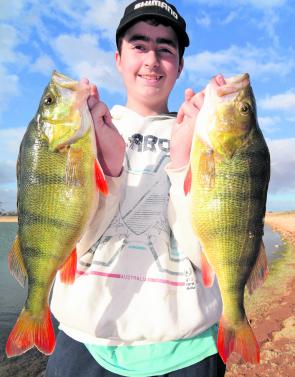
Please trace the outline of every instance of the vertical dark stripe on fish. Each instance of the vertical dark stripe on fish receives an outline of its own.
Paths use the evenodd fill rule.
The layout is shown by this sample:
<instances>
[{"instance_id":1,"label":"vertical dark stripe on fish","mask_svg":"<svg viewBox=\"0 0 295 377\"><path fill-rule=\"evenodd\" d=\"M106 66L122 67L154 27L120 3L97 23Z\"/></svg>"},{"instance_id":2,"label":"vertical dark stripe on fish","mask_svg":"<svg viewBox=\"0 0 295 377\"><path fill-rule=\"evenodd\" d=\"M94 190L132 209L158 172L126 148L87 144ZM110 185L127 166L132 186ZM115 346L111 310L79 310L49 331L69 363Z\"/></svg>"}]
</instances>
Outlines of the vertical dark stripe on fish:
<instances>
[{"instance_id":1,"label":"vertical dark stripe on fish","mask_svg":"<svg viewBox=\"0 0 295 377\"><path fill-rule=\"evenodd\" d=\"M65 228L77 229L79 228L79 224L74 224L60 220L40 215L34 214L24 210L24 209L20 208L21 213L20 222L21 225L32 225L37 223L47 225L49 225L60 228L62 227Z\"/></svg>"}]
</instances>

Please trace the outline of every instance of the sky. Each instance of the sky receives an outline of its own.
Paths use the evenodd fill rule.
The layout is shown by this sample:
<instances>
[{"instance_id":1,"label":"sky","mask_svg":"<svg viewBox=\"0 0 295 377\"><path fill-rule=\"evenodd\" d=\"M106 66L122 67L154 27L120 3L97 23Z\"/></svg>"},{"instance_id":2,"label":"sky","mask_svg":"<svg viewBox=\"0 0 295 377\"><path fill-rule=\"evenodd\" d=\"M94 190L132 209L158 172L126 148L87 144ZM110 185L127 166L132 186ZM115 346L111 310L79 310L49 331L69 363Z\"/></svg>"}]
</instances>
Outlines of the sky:
<instances>
[{"instance_id":1,"label":"sky","mask_svg":"<svg viewBox=\"0 0 295 377\"><path fill-rule=\"evenodd\" d=\"M271 153L271 176L266 209L272 211L295 210L295 11L295 0L181 0L177 1L171 0L185 19L191 43L184 56L185 67L171 94L169 105L170 111L177 111L183 101L185 89L189 87L196 91L201 90L213 75L220 73L226 77L245 72L249 73L257 104L258 120ZM115 30L129 0L9 0L0 0L0 209L16 210L16 180L15 167L20 143L29 121L34 117L44 89L50 80L53 68L75 79L86 77L97 85L101 98L110 108L115 104L125 104L124 86L114 64L115 42Z\"/></svg>"}]
</instances>

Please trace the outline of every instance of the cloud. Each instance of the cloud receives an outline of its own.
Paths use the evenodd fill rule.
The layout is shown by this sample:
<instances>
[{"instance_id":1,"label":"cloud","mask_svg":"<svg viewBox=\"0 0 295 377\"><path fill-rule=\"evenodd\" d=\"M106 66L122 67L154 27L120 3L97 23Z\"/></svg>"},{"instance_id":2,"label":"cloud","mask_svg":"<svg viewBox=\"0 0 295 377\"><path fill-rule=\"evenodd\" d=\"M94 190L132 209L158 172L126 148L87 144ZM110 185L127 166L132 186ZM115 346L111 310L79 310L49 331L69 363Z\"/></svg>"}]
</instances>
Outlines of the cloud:
<instances>
[{"instance_id":1,"label":"cloud","mask_svg":"<svg viewBox=\"0 0 295 377\"><path fill-rule=\"evenodd\" d=\"M1 168L0 171L0 184L3 184L12 183L16 181L16 162L14 161L0 161Z\"/></svg>"},{"instance_id":2,"label":"cloud","mask_svg":"<svg viewBox=\"0 0 295 377\"><path fill-rule=\"evenodd\" d=\"M239 13L235 11L231 11L225 18L226 19L220 20L221 24L226 25L230 24L231 22L237 18L238 14Z\"/></svg>"},{"instance_id":3,"label":"cloud","mask_svg":"<svg viewBox=\"0 0 295 377\"><path fill-rule=\"evenodd\" d=\"M0 128L0 146L1 156L2 160L4 155L6 160L7 161L16 161L18 154L20 144L26 128L22 127L20 128L12 128L6 129Z\"/></svg>"},{"instance_id":4,"label":"cloud","mask_svg":"<svg viewBox=\"0 0 295 377\"><path fill-rule=\"evenodd\" d=\"M276 131L279 129L278 125L280 124L281 118L277 116L272 116L274 117L268 116L260 116L259 115L258 120L259 125L263 132L267 132L271 133Z\"/></svg>"},{"instance_id":5,"label":"cloud","mask_svg":"<svg viewBox=\"0 0 295 377\"><path fill-rule=\"evenodd\" d=\"M212 52L210 51L204 51L197 54L187 56L185 60L185 71L192 82L198 82L200 77L206 77L206 81L212 76L219 72L226 76L230 76L238 73L249 72L251 77L259 78L259 80L268 79L275 76L279 77L288 75L294 68L294 60L285 56L280 55L271 49L262 49L251 45L241 46L233 45L227 49Z\"/></svg>"},{"instance_id":6,"label":"cloud","mask_svg":"<svg viewBox=\"0 0 295 377\"><path fill-rule=\"evenodd\" d=\"M204 12L202 12L201 15L196 17L195 19L198 25L199 25L206 28L210 27L211 23L211 19L209 15L210 14L208 14Z\"/></svg>"},{"instance_id":7,"label":"cloud","mask_svg":"<svg viewBox=\"0 0 295 377\"><path fill-rule=\"evenodd\" d=\"M30 69L31 71L36 73L47 74L51 72L54 69L55 65L55 64L52 58L47 55L42 55L37 58L35 62L30 65Z\"/></svg>"},{"instance_id":8,"label":"cloud","mask_svg":"<svg viewBox=\"0 0 295 377\"><path fill-rule=\"evenodd\" d=\"M277 34L275 29L280 20L279 16L274 9L268 9L270 10L265 10L264 14L257 25L259 29L265 32L276 47L279 45L279 38Z\"/></svg>"},{"instance_id":9,"label":"cloud","mask_svg":"<svg viewBox=\"0 0 295 377\"><path fill-rule=\"evenodd\" d=\"M269 191L273 194L280 193L287 194L291 192L295 194L295 172L294 168L295 164L295 156L294 152L295 148L295 138L288 138L290 139L266 140L269 147L271 158L271 177Z\"/></svg>"},{"instance_id":10,"label":"cloud","mask_svg":"<svg viewBox=\"0 0 295 377\"><path fill-rule=\"evenodd\" d=\"M16 196L17 196L16 192L16 188L6 188L0 187L0 199L1 197L0 204L0 209L4 209L6 211L15 211L16 209Z\"/></svg>"},{"instance_id":11,"label":"cloud","mask_svg":"<svg viewBox=\"0 0 295 377\"><path fill-rule=\"evenodd\" d=\"M114 42L115 38L115 31L118 24L125 8L130 2L130 0L105 0L103 4L103 10L101 8L102 6L98 6L97 0L88 0L89 7L83 19L83 25L91 28L95 30L99 30L102 36L106 38L110 41Z\"/></svg>"},{"instance_id":12,"label":"cloud","mask_svg":"<svg viewBox=\"0 0 295 377\"><path fill-rule=\"evenodd\" d=\"M9 73L6 68L0 65L0 84L1 82L0 89L0 116L1 118L1 114L7 107L9 102L12 97L18 94L19 90L19 78L17 75L13 74L9 74Z\"/></svg>"},{"instance_id":13,"label":"cloud","mask_svg":"<svg viewBox=\"0 0 295 377\"><path fill-rule=\"evenodd\" d=\"M64 34L56 38L53 42L53 46L62 61L70 72L77 77L87 77L99 87L97 88L103 88L112 93L121 93L123 90L122 80L115 66L114 52L107 52L100 47L98 36L90 34L84 34L78 37L70 35Z\"/></svg>"},{"instance_id":14,"label":"cloud","mask_svg":"<svg viewBox=\"0 0 295 377\"><path fill-rule=\"evenodd\" d=\"M20 15L26 1L27 0L11 0L9 1L1 1L0 4L0 19L5 20L13 20Z\"/></svg>"},{"instance_id":15,"label":"cloud","mask_svg":"<svg viewBox=\"0 0 295 377\"><path fill-rule=\"evenodd\" d=\"M260 107L264 109L271 110L289 111L293 113L294 113L295 103L295 92L293 91L287 91L287 92L266 97L259 102Z\"/></svg>"},{"instance_id":16,"label":"cloud","mask_svg":"<svg viewBox=\"0 0 295 377\"><path fill-rule=\"evenodd\" d=\"M287 2L287 0L258 0L260 1L254 0L227 0L226 2L223 0L189 0L190 3L196 3L209 6L209 7L216 6L221 6L225 8L228 7L228 8L240 6L251 7L264 10L266 9L270 9L284 6Z\"/></svg>"},{"instance_id":17,"label":"cloud","mask_svg":"<svg viewBox=\"0 0 295 377\"><path fill-rule=\"evenodd\" d=\"M16 29L12 26L4 23L0 25L0 44L1 48L0 61L0 116L7 107L8 104L13 97L19 94L20 87L19 84L19 76L16 70L12 71L11 67L18 63L18 69L20 69L27 64L28 60L25 55L19 52L16 52L16 49L20 41L19 35Z\"/></svg>"}]
</instances>

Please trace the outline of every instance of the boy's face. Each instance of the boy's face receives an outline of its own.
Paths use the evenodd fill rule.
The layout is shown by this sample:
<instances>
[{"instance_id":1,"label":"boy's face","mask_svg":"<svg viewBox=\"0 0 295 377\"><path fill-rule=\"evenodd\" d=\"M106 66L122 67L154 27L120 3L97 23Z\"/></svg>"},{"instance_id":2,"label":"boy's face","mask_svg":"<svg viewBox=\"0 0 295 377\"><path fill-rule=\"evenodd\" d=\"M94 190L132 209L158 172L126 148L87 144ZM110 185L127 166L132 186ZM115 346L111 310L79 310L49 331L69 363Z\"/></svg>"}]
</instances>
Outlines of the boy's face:
<instances>
[{"instance_id":1,"label":"boy's face","mask_svg":"<svg viewBox=\"0 0 295 377\"><path fill-rule=\"evenodd\" d=\"M136 103L140 106L143 104L150 107L155 107L155 110L166 111L168 96L181 72L183 65L183 60L179 61L179 53L177 36L171 27L162 25L154 26L142 21L140 21L128 29L123 38L121 50L121 55L117 50L116 55L117 66L122 75L127 91L128 100L127 105L131 103L133 108Z\"/></svg>"}]
</instances>

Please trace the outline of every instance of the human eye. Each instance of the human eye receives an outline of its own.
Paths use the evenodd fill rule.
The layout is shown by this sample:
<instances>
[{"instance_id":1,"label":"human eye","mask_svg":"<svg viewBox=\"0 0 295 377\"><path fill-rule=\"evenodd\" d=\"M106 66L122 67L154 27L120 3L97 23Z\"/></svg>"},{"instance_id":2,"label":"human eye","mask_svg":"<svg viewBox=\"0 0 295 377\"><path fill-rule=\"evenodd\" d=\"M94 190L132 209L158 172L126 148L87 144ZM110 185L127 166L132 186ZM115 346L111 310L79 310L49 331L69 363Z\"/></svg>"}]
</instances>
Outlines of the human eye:
<instances>
[{"instance_id":1,"label":"human eye","mask_svg":"<svg viewBox=\"0 0 295 377\"><path fill-rule=\"evenodd\" d=\"M162 45L164 46L159 46L158 48L158 52L165 55L172 55L176 54L176 48L175 50L172 46Z\"/></svg>"},{"instance_id":2,"label":"human eye","mask_svg":"<svg viewBox=\"0 0 295 377\"><path fill-rule=\"evenodd\" d=\"M163 53L172 54L172 51L170 49L163 47L158 50Z\"/></svg>"},{"instance_id":3,"label":"human eye","mask_svg":"<svg viewBox=\"0 0 295 377\"><path fill-rule=\"evenodd\" d=\"M135 44L134 44L132 48L135 50L139 51L139 52L143 51L142 52L146 50L146 47L142 44L137 43Z\"/></svg>"}]
</instances>

